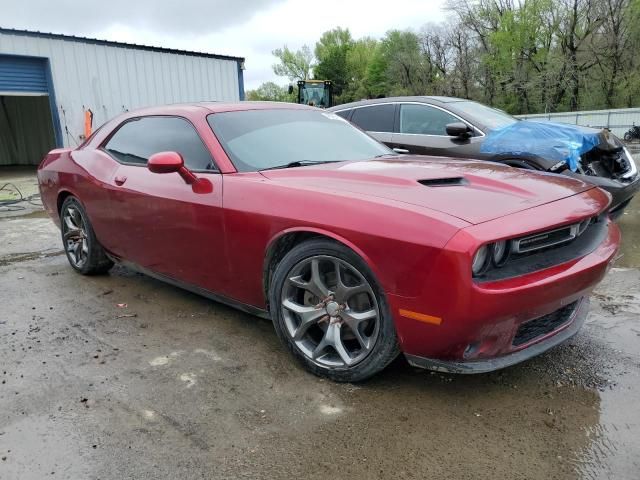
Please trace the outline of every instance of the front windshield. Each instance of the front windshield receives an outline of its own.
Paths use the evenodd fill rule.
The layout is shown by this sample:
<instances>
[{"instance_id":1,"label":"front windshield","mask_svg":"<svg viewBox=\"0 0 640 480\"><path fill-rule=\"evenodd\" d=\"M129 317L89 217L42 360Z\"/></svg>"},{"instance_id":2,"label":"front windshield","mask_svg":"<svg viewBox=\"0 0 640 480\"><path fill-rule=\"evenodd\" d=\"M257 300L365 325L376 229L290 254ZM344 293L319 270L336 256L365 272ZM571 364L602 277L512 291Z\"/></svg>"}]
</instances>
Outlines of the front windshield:
<instances>
[{"instance_id":1,"label":"front windshield","mask_svg":"<svg viewBox=\"0 0 640 480\"><path fill-rule=\"evenodd\" d=\"M478 121L491 130L497 128L512 124L518 121L518 120L505 112L473 101L460 101L453 104L460 112L468 115L473 124L473 119L478 119Z\"/></svg>"},{"instance_id":2,"label":"front windshield","mask_svg":"<svg viewBox=\"0 0 640 480\"><path fill-rule=\"evenodd\" d=\"M393 153L390 149L379 143L337 115L314 110L294 109L275 109L271 110L253 110L217 113L208 116L208 121L215 134L239 172L255 171L288 165L296 162L307 163L316 163L336 161L362 160Z\"/></svg>"},{"instance_id":3,"label":"front windshield","mask_svg":"<svg viewBox=\"0 0 640 480\"><path fill-rule=\"evenodd\" d=\"M328 98L329 90L325 88L324 83L305 83L301 90L301 102L302 104L324 108L328 107Z\"/></svg>"}]
</instances>

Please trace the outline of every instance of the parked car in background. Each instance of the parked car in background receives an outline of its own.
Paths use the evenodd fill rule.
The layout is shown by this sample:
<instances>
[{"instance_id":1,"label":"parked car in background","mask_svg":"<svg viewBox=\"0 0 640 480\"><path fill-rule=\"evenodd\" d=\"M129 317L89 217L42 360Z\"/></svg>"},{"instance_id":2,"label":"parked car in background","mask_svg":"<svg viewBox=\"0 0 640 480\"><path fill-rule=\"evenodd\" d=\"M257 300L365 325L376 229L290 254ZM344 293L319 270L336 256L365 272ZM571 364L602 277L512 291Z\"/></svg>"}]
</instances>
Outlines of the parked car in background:
<instances>
[{"instance_id":1,"label":"parked car in background","mask_svg":"<svg viewBox=\"0 0 640 480\"><path fill-rule=\"evenodd\" d=\"M636 126L634 122L632 127L624 134L624 140L627 142L632 142L636 140L640 140L640 126Z\"/></svg>"},{"instance_id":2,"label":"parked car in background","mask_svg":"<svg viewBox=\"0 0 640 480\"><path fill-rule=\"evenodd\" d=\"M504 112L473 101L450 97L420 96L376 99L340 105L329 109L358 126L399 153L404 153L497 161L511 166L563 174L590 182L608 191L612 196L611 215L619 215L640 188L640 178L633 158L622 142L608 131L564 124L558 127L574 133L575 138L598 135L597 145L581 154L576 171L572 171L567 163L542 154L550 139L535 133L528 140L529 148L524 150L518 145L507 150L486 152L483 145L491 133L520 121Z\"/></svg>"},{"instance_id":3,"label":"parked car in background","mask_svg":"<svg viewBox=\"0 0 640 480\"><path fill-rule=\"evenodd\" d=\"M189 290L271 320L284 346L311 372L339 381L360 381L380 371L401 352L416 366L465 373L483 372L509 366L543 352L577 333L587 315L589 294L615 256L619 243L619 229L606 215L610 200L607 193L580 180L542 174L484 162L399 156L337 115L303 105L241 102L176 105L127 112L104 125L79 147L51 151L39 166L38 177L44 207L61 229L61 239L71 267L83 275L105 273L117 262Z\"/></svg>"}]
</instances>

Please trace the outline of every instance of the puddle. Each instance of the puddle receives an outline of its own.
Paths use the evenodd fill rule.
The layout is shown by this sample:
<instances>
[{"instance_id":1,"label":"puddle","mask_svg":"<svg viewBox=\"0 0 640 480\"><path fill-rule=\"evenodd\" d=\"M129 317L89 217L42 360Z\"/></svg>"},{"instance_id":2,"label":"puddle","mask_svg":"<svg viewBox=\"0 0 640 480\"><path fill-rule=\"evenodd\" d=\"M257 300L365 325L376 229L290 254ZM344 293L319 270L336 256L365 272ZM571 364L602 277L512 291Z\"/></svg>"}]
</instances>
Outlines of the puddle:
<instances>
[{"instance_id":1,"label":"puddle","mask_svg":"<svg viewBox=\"0 0 640 480\"><path fill-rule=\"evenodd\" d=\"M640 471L640 446L638 442L638 433L640 429L640 421L637 413L640 402L640 389L638 385L639 379L637 375L629 375L620 378L616 387L600 394L600 419L598 425L586 431L592 439L591 447L583 454L581 461L577 465L577 470L583 479L637 479Z\"/></svg>"},{"instance_id":2,"label":"puddle","mask_svg":"<svg viewBox=\"0 0 640 480\"><path fill-rule=\"evenodd\" d=\"M640 267L640 194L635 196L631 203L627 207L618 221L618 223L622 231L622 242L620 252L623 256L616 261L616 266L625 267ZM639 157L637 161L640 161Z\"/></svg>"},{"instance_id":3,"label":"puddle","mask_svg":"<svg viewBox=\"0 0 640 480\"><path fill-rule=\"evenodd\" d=\"M599 392L599 419L597 424L586 430L591 440L590 446L583 453L576 467L583 479L636 479L640 470L640 416L637 409L640 404L640 359L638 355L640 343L640 273L637 269L623 268L613 268L593 295L592 312L588 320L588 332L601 343L598 353L603 363L608 361L609 352L614 352L616 357L609 381L610 385Z\"/></svg>"}]
</instances>

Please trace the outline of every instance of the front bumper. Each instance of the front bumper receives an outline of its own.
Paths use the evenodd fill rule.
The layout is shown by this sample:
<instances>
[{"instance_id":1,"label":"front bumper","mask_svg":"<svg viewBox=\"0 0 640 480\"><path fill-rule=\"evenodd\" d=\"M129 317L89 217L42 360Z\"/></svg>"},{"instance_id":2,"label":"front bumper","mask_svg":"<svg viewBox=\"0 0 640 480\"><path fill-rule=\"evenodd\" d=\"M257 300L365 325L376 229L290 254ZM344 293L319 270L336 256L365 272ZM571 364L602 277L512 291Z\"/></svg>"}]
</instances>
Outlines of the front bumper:
<instances>
[{"instance_id":1,"label":"front bumper","mask_svg":"<svg viewBox=\"0 0 640 480\"><path fill-rule=\"evenodd\" d=\"M413 366L442 372L462 374L470 374L485 373L505 368L522 362L539 355L575 336L583 325L587 316L589 308L589 299L582 299L571 319L563 326L539 341L533 343L525 348L500 357L467 361L450 361L428 358L405 354L408 362Z\"/></svg>"},{"instance_id":2,"label":"front bumper","mask_svg":"<svg viewBox=\"0 0 640 480\"><path fill-rule=\"evenodd\" d=\"M626 182L600 177L589 176L567 171L567 175L595 185L605 190L611 194L612 200L609 210L613 218L617 218L621 214L628 203L640 189L640 174L638 174L630 181Z\"/></svg>"},{"instance_id":3,"label":"front bumper","mask_svg":"<svg viewBox=\"0 0 640 480\"><path fill-rule=\"evenodd\" d=\"M497 221L468 227L452 238L437 260L430 267L430 274L420 286L420 292L415 296L388 295L401 348L411 364L450 371L482 372L504 367L538 354L565 340L579 329L589 304L583 298L588 298L594 286L602 279L618 251L620 236L619 229L615 223L607 222L605 235L595 249L581 256L550 267L517 276L481 283L471 280L468 262L462 262L470 242L467 234L482 242L512 236L507 230L519 228L521 222L543 221L551 216L554 203L538 208L535 216L525 212L511 216L509 222ZM563 323L525 343L515 342L520 328L529 322L551 314L578 301L573 320ZM411 319L406 312L422 314Z\"/></svg>"}]
</instances>

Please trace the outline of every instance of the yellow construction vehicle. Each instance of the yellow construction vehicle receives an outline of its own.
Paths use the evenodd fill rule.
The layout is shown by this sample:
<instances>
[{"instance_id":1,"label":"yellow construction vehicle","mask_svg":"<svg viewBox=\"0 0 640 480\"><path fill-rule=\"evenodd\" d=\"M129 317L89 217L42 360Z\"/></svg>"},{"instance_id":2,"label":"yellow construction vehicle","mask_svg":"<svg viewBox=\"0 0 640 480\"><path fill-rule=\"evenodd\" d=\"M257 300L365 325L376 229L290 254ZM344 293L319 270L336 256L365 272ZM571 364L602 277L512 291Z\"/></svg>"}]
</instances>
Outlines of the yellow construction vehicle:
<instances>
[{"instance_id":1,"label":"yellow construction vehicle","mask_svg":"<svg viewBox=\"0 0 640 480\"><path fill-rule=\"evenodd\" d=\"M297 99L297 103L323 108L328 108L333 106L333 86L331 80L299 80L297 83L298 88ZM293 93L293 86L289 85L289 93Z\"/></svg>"}]
</instances>

